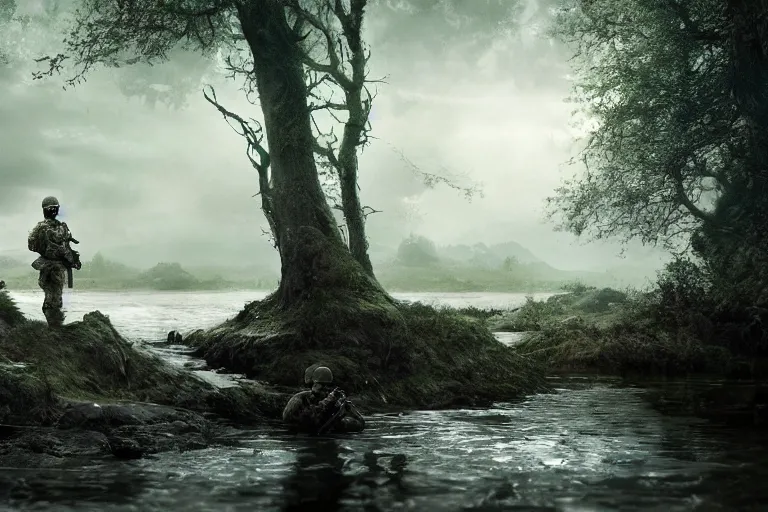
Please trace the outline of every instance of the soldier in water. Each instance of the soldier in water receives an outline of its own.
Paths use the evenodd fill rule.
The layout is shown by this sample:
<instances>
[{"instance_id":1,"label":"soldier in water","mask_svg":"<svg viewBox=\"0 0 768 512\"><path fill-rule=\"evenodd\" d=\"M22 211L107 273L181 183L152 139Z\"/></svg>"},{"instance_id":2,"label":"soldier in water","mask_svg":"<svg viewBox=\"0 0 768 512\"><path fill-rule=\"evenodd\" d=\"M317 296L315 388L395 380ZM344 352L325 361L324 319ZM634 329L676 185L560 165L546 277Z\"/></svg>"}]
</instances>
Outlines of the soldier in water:
<instances>
[{"instance_id":1,"label":"soldier in water","mask_svg":"<svg viewBox=\"0 0 768 512\"><path fill-rule=\"evenodd\" d=\"M283 412L283 421L294 430L314 434L361 432L365 427L365 420L340 389L332 389L333 375L329 368L320 365L313 372L310 379L312 386L311 390L299 392L290 399Z\"/></svg>"},{"instance_id":2,"label":"soldier in water","mask_svg":"<svg viewBox=\"0 0 768 512\"><path fill-rule=\"evenodd\" d=\"M72 236L67 225L56 218L59 212L59 201L54 197L46 197L42 202L44 220L38 223L29 234L28 241L28 249L40 255L31 265L39 272L38 284L45 294L42 310L50 327L59 327L63 324L64 316L62 309L62 295L65 278L69 277L67 286L71 287L71 269L80 269L81 265L78 252L71 249L70 242L79 243Z\"/></svg>"}]
</instances>

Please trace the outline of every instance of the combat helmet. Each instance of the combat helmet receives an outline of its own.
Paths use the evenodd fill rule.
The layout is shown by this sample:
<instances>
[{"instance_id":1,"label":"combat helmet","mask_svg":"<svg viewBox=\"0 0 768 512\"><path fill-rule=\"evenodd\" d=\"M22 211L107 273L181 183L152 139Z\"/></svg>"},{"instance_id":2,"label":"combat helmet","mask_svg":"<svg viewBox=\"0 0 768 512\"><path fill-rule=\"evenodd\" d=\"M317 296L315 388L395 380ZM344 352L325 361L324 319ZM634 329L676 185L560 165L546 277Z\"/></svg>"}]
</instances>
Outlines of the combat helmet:
<instances>
[{"instance_id":1,"label":"combat helmet","mask_svg":"<svg viewBox=\"0 0 768 512\"><path fill-rule=\"evenodd\" d=\"M47 196L49 197L45 197L42 201L42 208L44 209L50 207L56 207L60 206L60 204L57 198L53 196Z\"/></svg>"},{"instance_id":2,"label":"combat helmet","mask_svg":"<svg viewBox=\"0 0 768 512\"><path fill-rule=\"evenodd\" d=\"M320 366L315 369L312 375L312 379L311 379L313 383L333 383L333 376L331 371L328 367Z\"/></svg>"}]
</instances>

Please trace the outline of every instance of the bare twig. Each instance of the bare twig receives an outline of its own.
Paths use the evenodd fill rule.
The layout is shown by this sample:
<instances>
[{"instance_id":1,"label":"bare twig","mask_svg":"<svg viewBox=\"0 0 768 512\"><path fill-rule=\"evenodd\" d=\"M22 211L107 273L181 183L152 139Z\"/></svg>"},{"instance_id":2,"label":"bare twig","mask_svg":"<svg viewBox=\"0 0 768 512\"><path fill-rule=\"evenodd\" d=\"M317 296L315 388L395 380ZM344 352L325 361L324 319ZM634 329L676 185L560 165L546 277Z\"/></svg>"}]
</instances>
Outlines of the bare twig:
<instances>
[{"instance_id":1,"label":"bare twig","mask_svg":"<svg viewBox=\"0 0 768 512\"><path fill-rule=\"evenodd\" d=\"M240 116L228 110L217 101L215 91L212 86L207 86L210 90L210 96L204 89L203 94L206 100L213 105L222 114L229 125L237 133L246 139L247 145L246 154L253 167L257 171L259 178L259 193L261 197L262 209L271 228L275 247L278 248L277 239L278 234L271 193L271 182L269 170L270 162L269 154L262 144L263 136L263 130L260 123L254 119L247 121ZM258 156L258 160L254 157L254 153ZM238 124L233 126L232 121Z\"/></svg>"}]
</instances>

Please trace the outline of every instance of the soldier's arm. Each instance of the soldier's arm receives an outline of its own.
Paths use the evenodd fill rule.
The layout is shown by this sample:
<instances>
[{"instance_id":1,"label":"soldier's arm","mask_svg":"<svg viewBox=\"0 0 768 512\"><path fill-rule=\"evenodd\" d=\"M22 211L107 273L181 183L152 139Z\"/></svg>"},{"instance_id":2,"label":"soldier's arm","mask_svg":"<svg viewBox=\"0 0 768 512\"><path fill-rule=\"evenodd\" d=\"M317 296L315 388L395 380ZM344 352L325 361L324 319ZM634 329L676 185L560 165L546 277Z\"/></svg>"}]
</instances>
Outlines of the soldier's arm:
<instances>
[{"instance_id":1,"label":"soldier's arm","mask_svg":"<svg viewBox=\"0 0 768 512\"><path fill-rule=\"evenodd\" d=\"M336 401L335 397L329 396L322 400L316 404L308 404L302 411L300 415L300 423L310 426L316 429L320 427L333 415Z\"/></svg>"},{"instance_id":2,"label":"soldier's arm","mask_svg":"<svg viewBox=\"0 0 768 512\"><path fill-rule=\"evenodd\" d=\"M72 243L79 244L79 241L76 240L72 234L72 233L68 226L65 222L62 222L63 226L64 226L67 237L67 242L71 241Z\"/></svg>"}]
</instances>

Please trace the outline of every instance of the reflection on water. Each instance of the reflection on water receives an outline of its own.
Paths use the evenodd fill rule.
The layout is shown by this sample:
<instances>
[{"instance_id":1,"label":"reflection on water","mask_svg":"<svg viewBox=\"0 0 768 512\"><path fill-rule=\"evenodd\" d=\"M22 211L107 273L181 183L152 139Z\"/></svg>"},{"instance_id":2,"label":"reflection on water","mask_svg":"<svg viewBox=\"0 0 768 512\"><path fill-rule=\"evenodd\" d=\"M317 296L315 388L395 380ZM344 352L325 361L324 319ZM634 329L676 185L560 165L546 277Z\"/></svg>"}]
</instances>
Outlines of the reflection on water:
<instances>
[{"instance_id":1,"label":"reflection on water","mask_svg":"<svg viewBox=\"0 0 768 512\"><path fill-rule=\"evenodd\" d=\"M306 510L308 506L352 511L425 510L558 510L562 511L645 510L768 510L766 433L755 430L738 430L692 417L699 395L716 402L718 396L740 396L752 401L748 385L735 391L718 383L650 383L643 386L626 386L612 379L553 378L554 393L535 395L514 404L500 404L488 410L429 411L370 416L366 432L345 438L312 438L291 436L275 424L241 432L224 446L183 453L168 453L128 463L111 459L80 461L64 460L61 467L46 470L0 469L0 510L123 511L279 511ZM163 341L168 330L207 327L235 313L246 302L259 297L253 292L187 294L126 294L81 292L69 295L70 319L97 308L110 315L118 328L132 338ZM478 305L501 307L525 300L522 295L429 294L431 300L463 306L475 299ZM24 312L39 318L39 293L14 293Z\"/></svg>"},{"instance_id":2,"label":"reflection on water","mask_svg":"<svg viewBox=\"0 0 768 512\"><path fill-rule=\"evenodd\" d=\"M765 510L768 505L765 432L727 429L702 420L665 415L654 408L645 388L621 386L610 380L567 378L553 380L557 392L533 396L516 404L501 404L489 410L428 411L373 416L365 433L345 438L311 438L291 435L274 425L242 432L226 446L191 452L161 454L150 459L127 462L104 460L78 471L0 472L8 481L25 475L26 483L5 500L19 510L106 510L127 511L196 510L200 511L305 510L309 504L329 510L565 510Z\"/></svg>"}]
</instances>

